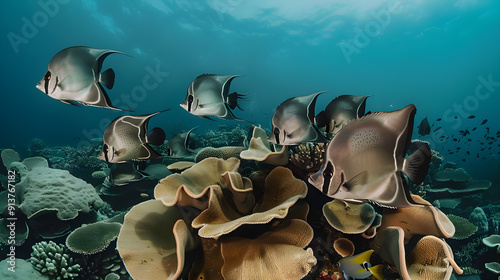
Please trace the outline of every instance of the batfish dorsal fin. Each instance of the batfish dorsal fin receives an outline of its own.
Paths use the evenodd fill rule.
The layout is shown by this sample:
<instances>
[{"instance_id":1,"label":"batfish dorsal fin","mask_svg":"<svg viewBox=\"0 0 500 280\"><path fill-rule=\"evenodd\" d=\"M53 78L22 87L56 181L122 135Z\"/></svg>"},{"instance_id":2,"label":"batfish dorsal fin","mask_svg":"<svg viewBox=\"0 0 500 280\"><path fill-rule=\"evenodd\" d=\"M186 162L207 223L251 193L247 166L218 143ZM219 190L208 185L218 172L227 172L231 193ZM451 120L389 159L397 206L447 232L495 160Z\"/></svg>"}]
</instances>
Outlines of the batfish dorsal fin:
<instances>
[{"instance_id":1,"label":"batfish dorsal fin","mask_svg":"<svg viewBox=\"0 0 500 280\"><path fill-rule=\"evenodd\" d=\"M217 75L215 74L202 74L198 76L197 75L196 79L206 77L211 77Z\"/></svg>"},{"instance_id":2,"label":"batfish dorsal fin","mask_svg":"<svg viewBox=\"0 0 500 280\"><path fill-rule=\"evenodd\" d=\"M166 136L164 130L159 127L155 127L149 132L146 138L147 143L152 144L158 146L164 143Z\"/></svg>"}]
</instances>

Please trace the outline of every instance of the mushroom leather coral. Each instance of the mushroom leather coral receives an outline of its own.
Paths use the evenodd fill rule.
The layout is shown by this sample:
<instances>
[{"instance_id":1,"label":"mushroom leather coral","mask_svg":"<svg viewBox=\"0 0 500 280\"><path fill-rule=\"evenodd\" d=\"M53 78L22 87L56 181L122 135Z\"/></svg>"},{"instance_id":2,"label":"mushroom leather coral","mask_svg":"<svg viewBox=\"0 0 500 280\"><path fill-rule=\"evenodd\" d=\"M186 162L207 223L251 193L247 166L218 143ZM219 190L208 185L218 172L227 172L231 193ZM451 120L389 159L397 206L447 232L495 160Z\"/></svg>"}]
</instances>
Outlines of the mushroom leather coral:
<instances>
[{"instance_id":1,"label":"mushroom leather coral","mask_svg":"<svg viewBox=\"0 0 500 280\"><path fill-rule=\"evenodd\" d=\"M411 195L414 201L426 206L401 207L397 209L384 209L382 216L382 223L379 229L381 231L390 226L398 226L404 230L404 239L406 244L414 234L427 235L432 235L444 238L449 238L453 236L455 232L455 228L453 224L445 214L417 195Z\"/></svg>"},{"instance_id":2,"label":"mushroom leather coral","mask_svg":"<svg viewBox=\"0 0 500 280\"><path fill-rule=\"evenodd\" d=\"M235 172L238 168L240 163L237 158L230 158L226 160L215 158L207 158L196 164L179 174L172 174L161 180L155 188L154 193L156 199L160 200L167 206L191 206L202 210L206 209L208 205L207 200L203 201L199 199L207 194L210 186L225 183L221 175L227 171Z\"/></svg>"},{"instance_id":3,"label":"mushroom leather coral","mask_svg":"<svg viewBox=\"0 0 500 280\"><path fill-rule=\"evenodd\" d=\"M209 207L194 219L192 223L193 228L200 228L198 235L205 238L217 238L231 232L242 225L247 224L265 224L275 218L284 218L287 214L289 209L297 200L306 196L307 192L307 187L303 181L294 178L292 173L289 169L282 167L277 167L265 178L265 189L262 201L254 207L252 214L243 216L234 209L224 196L220 186L214 186L210 187Z\"/></svg>"},{"instance_id":4,"label":"mushroom leather coral","mask_svg":"<svg viewBox=\"0 0 500 280\"><path fill-rule=\"evenodd\" d=\"M316 259L313 255L312 248L302 249L309 244L313 236L313 230L305 221L294 219L283 223L273 230L269 231L254 239L238 237L230 237L221 241L222 255L224 259L224 264L222 268L222 274L225 280L254 279L264 279L285 280L300 279L307 274L316 263Z\"/></svg>"},{"instance_id":5,"label":"mushroom leather coral","mask_svg":"<svg viewBox=\"0 0 500 280\"><path fill-rule=\"evenodd\" d=\"M441 239L434 236L424 236L416 245L407 257L406 261L408 265L408 273L412 280L427 280L442 279L446 280L450 279L453 269L459 274L462 274L463 272L454 261L451 249L448 244Z\"/></svg>"},{"instance_id":6,"label":"mushroom leather coral","mask_svg":"<svg viewBox=\"0 0 500 280\"><path fill-rule=\"evenodd\" d=\"M336 199L323 205L323 214L331 226L344 233L351 234L359 234L365 232L372 224L376 217L374 208L368 203L351 203L337 199Z\"/></svg>"},{"instance_id":7,"label":"mushroom leather coral","mask_svg":"<svg viewBox=\"0 0 500 280\"><path fill-rule=\"evenodd\" d=\"M181 215L177 207L166 207L160 200L149 200L135 206L126 214L124 223L120 232L117 243L118 250L129 273L136 280L154 280L177 279L183 270L185 257L184 259L184 253L196 247L196 241L189 231L188 227L182 219Z\"/></svg>"}]
</instances>

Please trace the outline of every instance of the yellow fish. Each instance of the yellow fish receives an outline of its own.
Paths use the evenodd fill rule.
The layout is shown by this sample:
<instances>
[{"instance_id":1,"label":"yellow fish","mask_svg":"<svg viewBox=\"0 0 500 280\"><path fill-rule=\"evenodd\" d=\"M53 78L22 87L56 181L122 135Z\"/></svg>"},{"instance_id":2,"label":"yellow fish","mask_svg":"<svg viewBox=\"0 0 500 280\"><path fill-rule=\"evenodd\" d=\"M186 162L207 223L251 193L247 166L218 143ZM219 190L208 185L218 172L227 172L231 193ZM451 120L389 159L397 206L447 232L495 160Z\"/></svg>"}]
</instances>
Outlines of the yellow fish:
<instances>
[{"instance_id":1,"label":"yellow fish","mask_svg":"<svg viewBox=\"0 0 500 280\"><path fill-rule=\"evenodd\" d=\"M352 256L342 258L339 262L339 266L340 270L343 274L344 280L365 279L372 275L378 280L382 280L384 279L382 271L384 265L380 264L375 266L371 266L370 258L374 250L369 250L362 253Z\"/></svg>"}]
</instances>

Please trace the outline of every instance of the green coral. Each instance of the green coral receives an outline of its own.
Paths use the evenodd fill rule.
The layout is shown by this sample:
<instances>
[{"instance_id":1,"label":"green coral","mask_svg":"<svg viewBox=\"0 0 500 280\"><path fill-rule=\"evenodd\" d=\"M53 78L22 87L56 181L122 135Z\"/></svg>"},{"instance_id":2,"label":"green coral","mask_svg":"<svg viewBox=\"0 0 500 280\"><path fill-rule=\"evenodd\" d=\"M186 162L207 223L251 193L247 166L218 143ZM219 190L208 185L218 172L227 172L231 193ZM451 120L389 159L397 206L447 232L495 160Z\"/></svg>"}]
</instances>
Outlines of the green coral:
<instances>
[{"instance_id":1,"label":"green coral","mask_svg":"<svg viewBox=\"0 0 500 280\"><path fill-rule=\"evenodd\" d=\"M214 148L212 147L206 147L200 150L197 154L195 158L195 162L199 162L203 160L204 159L211 157L220 158L227 160L228 158L235 157L239 158L240 153L246 148L242 146L227 146L225 147Z\"/></svg>"},{"instance_id":2,"label":"green coral","mask_svg":"<svg viewBox=\"0 0 500 280\"><path fill-rule=\"evenodd\" d=\"M47 242L43 241L33 245L33 251L29 260L37 270L44 274L48 275L51 280L73 279L78 276L81 269L79 265L74 263L73 258L68 255L68 252L64 245L55 243L51 241Z\"/></svg>"},{"instance_id":3,"label":"green coral","mask_svg":"<svg viewBox=\"0 0 500 280\"><path fill-rule=\"evenodd\" d=\"M447 216L453 224L455 227L455 233L452 238L455 239L459 239L459 240L468 238L474 234L478 229L478 227L465 218L451 214L448 214Z\"/></svg>"},{"instance_id":4,"label":"green coral","mask_svg":"<svg viewBox=\"0 0 500 280\"><path fill-rule=\"evenodd\" d=\"M73 252L81 254L89 254L89 255L104 251L112 241L116 239L120 231L121 227L120 223L97 222L92 224L83 226L75 230L70 234L68 236L66 240L66 246Z\"/></svg>"}]
</instances>

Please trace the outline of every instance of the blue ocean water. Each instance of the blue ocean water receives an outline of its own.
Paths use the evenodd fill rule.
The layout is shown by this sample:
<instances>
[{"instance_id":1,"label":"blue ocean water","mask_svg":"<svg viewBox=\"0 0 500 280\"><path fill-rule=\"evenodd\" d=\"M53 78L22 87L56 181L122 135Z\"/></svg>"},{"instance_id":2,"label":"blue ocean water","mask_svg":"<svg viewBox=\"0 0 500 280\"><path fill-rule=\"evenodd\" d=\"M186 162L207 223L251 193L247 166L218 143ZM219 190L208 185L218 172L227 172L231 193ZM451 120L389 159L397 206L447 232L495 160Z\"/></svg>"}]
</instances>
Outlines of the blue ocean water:
<instances>
[{"instance_id":1,"label":"blue ocean water","mask_svg":"<svg viewBox=\"0 0 500 280\"><path fill-rule=\"evenodd\" d=\"M117 50L131 56L114 54L106 58L103 69L113 68L116 74L115 87L107 92L116 107L129 107L136 114L147 114L171 108L151 120L150 127L159 126L170 136L197 126L200 133L207 129L216 129L221 125L234 125L242 122L216 119L212 121L193 116L179 106L186 96L187 86L199 75L205 73L242 75L232 82L230 90L248 94L240 103L244 111L234 109L235 116L270 129L273 112L281 102L291 97L325 91L318 99L316 110L320 111L335 97L342 94L369 95L366 110L373 112L398 110L411 103L416 105L415 128L425 116L432 126L430 135L421 137L414 130L414 137L431 142L431 148L468 171L474 178L490 180L496 188L500 183L500 154L498 106L500 97L500 2L492 0L412 1L359 0L355 1L276 1L212 0L202 1L160 0L114 1L41 0L37 1L2 1L0 25L2 57L1 70L2 99L0 103L0 148L25 149L33 137L40 138L49 146L78 146L100 137L110 121L124 113L101 108L69 106L49 97L34 87L42 78L53 55L68 46L87 46ZM155 85L145 90L144 79ZM463 136L461 131L469 130L471 135Z\"/></svg>"}]
</instances>

